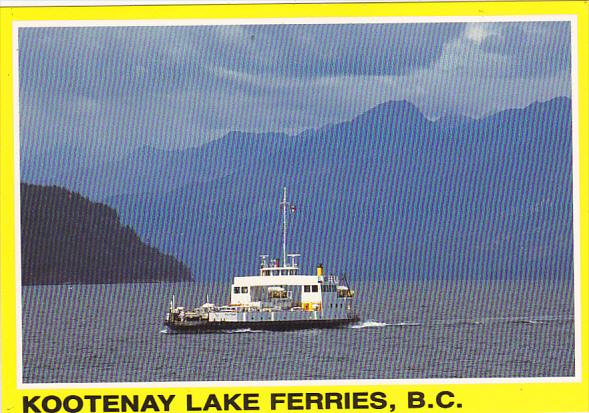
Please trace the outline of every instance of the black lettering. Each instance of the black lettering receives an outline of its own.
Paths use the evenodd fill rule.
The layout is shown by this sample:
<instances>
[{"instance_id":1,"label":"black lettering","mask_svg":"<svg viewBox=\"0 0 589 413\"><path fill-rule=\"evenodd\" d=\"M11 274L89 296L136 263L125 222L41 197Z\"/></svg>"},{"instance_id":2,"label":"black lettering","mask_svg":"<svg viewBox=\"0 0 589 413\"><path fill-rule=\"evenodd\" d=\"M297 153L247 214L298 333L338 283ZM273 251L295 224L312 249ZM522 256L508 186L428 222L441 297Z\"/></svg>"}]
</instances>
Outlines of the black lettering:
<instances>
[{"instance_id":1,"label":"black lettering","mask_svg":"<svg viewBox=\"0 0 589 413\"><path fill-rule=\"evenodd\" d=\"M109 413L117 412L120 410L118 404L118 396L114 395L104 395L103 398L103 411Z\"/></svg>"},{"instance_id":2,"label":"black lettering","mask_svg":"<svg viewBox=\"0 0 589 413\"><path fill-rule=\"evenodd\" d=\"M84 396L84 399L90 401L90 411L93 413L97 412L96 411L96 401L102 396L96 395L91 395L89 396Z\"/></svg>"},{"instance_id":3,"label":"black lettering","mask_svg":"<svg viewBox=\"0 0 589 413\"><path fill-rule=\"evenodd\" d=\"M51 395L44 397L42 401L42 409L47 413L55 413L59 411L62 407L62 403L60 398L56 396L52 395ZM53 402L54 406L52 407L51 408L49 402Z\"/></svg>"},{"instance_id":4,"label":"black lettering","mask_svg":"<svg viewBox=\"0 0 589 413\"><path fill-rule=\"evenodd\" d=\"M203 409L199 406L193 406L192 401L192 395L187 395L187 410L190 411L200 411Z\"/></svg>"},{"instance_id":5,"label":"black lettering","mask_svg":"<svg viewBox=\"0 0 589 413\"><path fill-rule=\"evenodd\" d=\"M147 409L151 409L155 411L159 411L160 410L156 400L155 399L153 395L147 395L143 403L140 411L144 413Z\"/></svg>"},{"instance_id":6,"label":"black lettering","mask_svg":"<svg viewBox=\"0 0 589 413\"><path fill-rule=\"evenodd\" d=\"M277 404L281 404L286 403L284 399L286 395L285 393L272 393L271 396L271 410L276 410L277 408Z\"/></svg>"},{"instance_id":7,"label":"black lettering","mask_svg":"<svg viewBox=\"0 0 589 413\"><path fill-rule=\"evenodd\" d=\"M259 399L258 401L259 395L254 393L250 394L246 393L243 397L244 397L244 410L260 410L260 408L258 405Z\"/></svg>"},{"instance_id":8,"label":"black lettering","mask_svg":"<svg viewBox=\"0 0 589 413\"><path fill-rule=\"evenodd\" d=\"M289 393L288 396L288 403L287 405L289 410L303 410L304 408L303 403L302 405L303 399L303 394L301 393Z\"/></svg>"},{"instance_id":9,"label":"black lettering","mask_svg":"<svg viewBox=\"0 0 589 413\"><path fill-rule=\"evenodd\" d=\"M408 408L421 408L425 406L425 394L421 392L415 392L408 392Z\"/></svg>"},{"instance_id":10,"label":"black lettering","mask_svg":"<svg viewBox=\"0 0 589 413\"><path fill-rule=\"evenodd\" d=\"M344 401L345 409L350 409L350 393L346 392L345 394L344 392Z\"/></svg>"},{"instance_id":11,"label":"black lettering","mask_svg":"<svg viewBox=\"0 0 589 413\"><path fill-rule=\"evenodd\" d=\"M203 408L205 411L213 407L218 410L222 410L222 407L216 396L212 394L208 396L208 397Z\"/></svg>"},{"instance_id":12,"label":"black lettering","mask_svg":"<svg viewBox=\"0 0 589 413\"><path fill-rule=\"evenodd\" d=\"M353 393L353 408L356 409L367 409L369 408L368 401L368 393L366 392L360 392L356 393L357 392Z\"/></svg>"},{"instance_id":13,"label":"black lettering","mask_svg":"<svg viewBox=\"0 0 589 413\"><path fill-rule=\"evenodd\" d=\"M69 413L76 413L82 410L83 406L83 400L78 396L72 395L66 397L63 402L63 406L65 410ZM73 400L76 403L75 407L72 407L70 402Z\"/></svg>"},{"instance_id":14,"label":"black lettering","mask_svg":"<svg viewBox=\"0 0 589 413\"><path fill-rule=\"evenodd\" d=\"M437 405L442 408L449 408L453 406L454 405L454 401L450 400L446 402L443 401L443 397L446 396L450 398L451 398L455 397L453 393L449 391L443 391L437 394L436 401Z\"/></svg>"},{"instance_id":15,"label":"black lettering","mask_svg":"<svg viewBox=\"0 0 589 413\"><path fill-rule=\"evenodd\" d=\"M35 404L40 397L41 396L34 396L30 400L28 396L24 396L23 399L23 411L24 413L28 413L30 408L30 410L35 413L40 413L41 411L40 410Z\"/></svg>"},{"instance_id":16,"label":"black lettering","mask_svg":"<svg viewBox=\"0 0 589 413\"><path fill-rule=\"evenodd\" d=\"M241 407L235 402L239 397L241 394L239 393L235 394L231 397L230 398L228 394L224 394L224 410L229 410L230 406L234 408L236 410L241 410Z\"/></svg>"},{"instance_id":17,"label":"black lettering","mask_svg":"<svg viewBox=\"0 0 589 413\"><path fill-rule=\"evenodd\" d=\"M163 404L164 405L164 409L165 411L169 411L170 410L170 406L172 401L175 397L175 395L171 395L167 398L163 395L158 395L158 397Z\"/></svg>"},{"instance_id":18,"label":"black lettering","mask_svg":"<svg viewBox=\"0 0 589 413\"><path fill-rule=\"evenodd\" d=\"M335 408L339 410L343 410L342 403L342 399L343 397L341 393L326 393L325 396L325 409L330 411L332 403L333 404L335 404Z\"/></svg>"},{"instance_id":19,"label":"black lettering","mask_svg":"<svg viewBox=\"0 0 589 413\"><path fill-rule=\"evenodd\" d=\"M131 411L135 412L139 411L139 399L137 395L134 395L131 400L127 395L121 395L121 410L122 412L126 412L128 407Z\"/></svg>"},{"instance_id":20,"label":"black lettering","mask_svg":"<svg viewBox=\"0 0 589 413\"><path fill-rule=\"evenodd\" d=\"M312 410L312 405L316 405L315 410L323 410L323 395L320 393L307 393L306 396L306 410Z\"/></svg>"},{"instance_id":21,"label":"black lettering","mask_svg":"<svg viewBox=\"0 0 589 413\"><path fill-rule=\"evenodd\" d=\"M373 409L383 409L387 406L386 395L385 393L381 392L375 392L370 394L370 401L371 399L370 407Z\"/></svg>"}]
</instances>

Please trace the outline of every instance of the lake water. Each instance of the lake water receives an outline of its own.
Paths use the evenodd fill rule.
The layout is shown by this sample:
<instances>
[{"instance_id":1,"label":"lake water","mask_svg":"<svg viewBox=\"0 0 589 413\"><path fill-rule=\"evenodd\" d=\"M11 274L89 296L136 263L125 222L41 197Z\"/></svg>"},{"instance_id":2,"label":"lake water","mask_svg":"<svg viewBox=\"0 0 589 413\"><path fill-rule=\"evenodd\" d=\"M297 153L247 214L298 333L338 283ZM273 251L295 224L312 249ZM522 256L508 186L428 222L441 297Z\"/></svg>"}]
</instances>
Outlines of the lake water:
<instances>
[{"instance_id":1,"label":"lake water","mask_svg":"<svg viewBox=\"0 0 589 413\"><path fill-rule=\"evenodd\" d=\"M173 292L179 304L196 305L205 301L207 293L218 304L227 302L230 290L227 284L207 285L196 283L155 283L151 284L23 286L23 379L25 383L281 380L464 378L527 377L561 377L574 375L574 315L572 283L539 279L523 281L486 280L482 281L447 280L429 281L367 281L353 284L363 322L341 329L286 332L263 332L249 331L186 335L168 334L163 325L163 319Z\"/></svg>"}]
</instances>

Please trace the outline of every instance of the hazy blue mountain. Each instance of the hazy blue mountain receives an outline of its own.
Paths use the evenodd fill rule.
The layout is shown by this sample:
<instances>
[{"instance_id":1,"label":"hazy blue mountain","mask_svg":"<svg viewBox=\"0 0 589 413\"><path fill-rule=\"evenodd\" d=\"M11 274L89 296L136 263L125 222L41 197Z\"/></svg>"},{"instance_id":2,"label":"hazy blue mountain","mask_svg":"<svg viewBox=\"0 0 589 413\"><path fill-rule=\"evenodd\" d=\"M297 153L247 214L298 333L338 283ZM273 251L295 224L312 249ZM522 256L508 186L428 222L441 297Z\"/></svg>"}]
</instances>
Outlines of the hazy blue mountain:
<instances>
[{"instance_id":1,"label":"hazy blue mountain","mask_svg":"<svg viewBox=\"0 0 589 413\"><path fill-rule=\"evenodd\" d=\"M72 171L69 186L112 204L145 241L187 262L197 278L229 278L236 273L255 272L259 253L280 254L280 212L278 206L284 185L298 210L290 218L290 251L302 253L306 270L322 261L330 271L346 271L353 277L567 277L572 275L572 148L570 99L562 98L500 113L482 119L446 118L430 122L409 102L387 102L349 121L290 136L270 134L247 134L235 132L200 148L169 152L146 148L126 158L83 173Z\"/></svg>"},{"instance_id":2,"label":"hazy blue mountain","mask_svg":"<svg viewBox=\"0 0 589 413\"><path fill-rule=\"evenodd\" d=\"M95 200L103 200L117 195L147 192L157 193L171 189L170 185L181 186L189 182L205 182L218 179L235 172L246 155L254 160L268 151L277 151L290 140L286 135L274 134L265 134L261 135L232 132L222 138L199 147L182 150L163 150L145 146L115 159L106 158L89 160L66 147L59 147L41 151L39 154L30 154L21 171L23 181L37 184L63 186L84 194Z\"/></svg>"}]
</instances>

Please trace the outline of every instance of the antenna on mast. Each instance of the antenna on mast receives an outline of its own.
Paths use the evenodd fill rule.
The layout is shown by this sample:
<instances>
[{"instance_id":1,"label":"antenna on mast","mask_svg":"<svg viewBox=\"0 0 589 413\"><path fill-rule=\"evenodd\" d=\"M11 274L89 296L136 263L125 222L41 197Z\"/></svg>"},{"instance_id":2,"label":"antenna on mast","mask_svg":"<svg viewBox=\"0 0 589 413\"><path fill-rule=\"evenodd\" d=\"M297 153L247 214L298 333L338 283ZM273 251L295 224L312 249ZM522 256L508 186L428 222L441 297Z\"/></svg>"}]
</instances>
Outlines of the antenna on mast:
<instances>
[{"instance_id":1,"label":"antenna on mast","mask_svg":"<svg viewBox=\"0 0 589 413\"><path fill-rule=\"evenodd\" d=\"M286 266L286 237L287 227L286 212L288 204L287 202L286 193L286 187L284 187L283 190L283 199L281 205L282 210L283 214L283 243L282 248L283 256L282 258L283 266Z\"/></svg>"},{"instance_id":2,"label":"antenna on mast","mask_svg":"<svg viewBox=\"0 0 589 413\"><path fill-rule=\"evenodd\" d=\"M287 187L283 187L283 197L282 201L280 205L282 210L283 218L283 235L282 254L282 258L283 266L287 267L287 257L290 256L287 252L286 248L287 230L287 210L294 213L296 209L294 205L287 201L286 188Z\"/></svg>"}]
</instances>

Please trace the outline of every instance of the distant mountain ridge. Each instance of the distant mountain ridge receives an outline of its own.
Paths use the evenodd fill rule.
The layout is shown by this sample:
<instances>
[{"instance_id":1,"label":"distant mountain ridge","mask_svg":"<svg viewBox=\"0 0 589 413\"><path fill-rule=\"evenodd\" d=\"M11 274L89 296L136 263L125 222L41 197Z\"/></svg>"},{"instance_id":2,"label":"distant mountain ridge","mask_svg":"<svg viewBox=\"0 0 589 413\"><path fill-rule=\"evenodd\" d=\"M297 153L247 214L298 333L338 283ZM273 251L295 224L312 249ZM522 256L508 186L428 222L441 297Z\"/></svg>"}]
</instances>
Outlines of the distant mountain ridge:
<instances>
[{"instance_id":1,"label":"distant mountain ridge","mask_svg":"<svg viewBox=\"0 0 589 413\"><path fill-rule=\"evenodd\" d=\"M361 277L560 277L572 274L572 154L571 103L569 98L558 98L519 109L506 110L478 120L451 116L431 122L409 102L386 102L348 121L290 136L271 133L256 134L235 132L199 148L166 151L144 148L142 153L114 163L107 162L88 170L63 172L62 184L116 207L124 221L134 227L145 241L185 261L198 278L225 278L255 271L257 254L279 255L280 221L278 206L282 186L286 186L298 210L289 223L289 250L302 253L308 269L320 261L333 270L346 271Z\"/></svg>"},{"instance_id":2,"label":"distant mountain ridge","mask_svg":"<svg viewBox=\"0 0 589 413\"><path fill-rule=\"evenodd\" d=\"M191 280L189 269L172 257L164 254L142 243L133 230L120 224L116 211L104 205L90 202L77 194L58 187L44 187L21 184L22 284L101 283L165 281Z\"/></svg>"}]
</instances>

